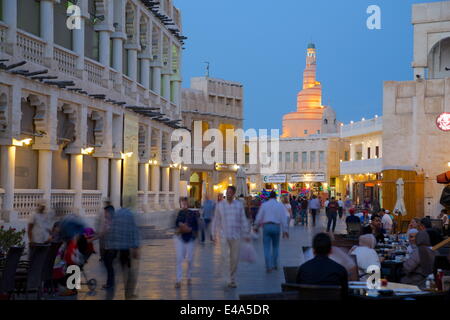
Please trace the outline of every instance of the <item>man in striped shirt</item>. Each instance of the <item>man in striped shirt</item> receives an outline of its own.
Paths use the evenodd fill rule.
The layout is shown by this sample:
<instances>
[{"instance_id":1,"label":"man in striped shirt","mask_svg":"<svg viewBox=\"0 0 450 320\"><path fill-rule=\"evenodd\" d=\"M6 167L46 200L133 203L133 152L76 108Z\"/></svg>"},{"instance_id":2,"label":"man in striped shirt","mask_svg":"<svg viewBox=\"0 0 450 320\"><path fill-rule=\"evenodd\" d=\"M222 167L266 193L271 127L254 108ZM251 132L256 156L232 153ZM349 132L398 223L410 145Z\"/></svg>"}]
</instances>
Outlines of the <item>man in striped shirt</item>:
<instances>
[{"instance_id":1,"label":"man in striped shirt","mask_svg":"<svg viewBox=\"0 0 450 320\"><path fill-rule=\"evenodd\" d=\"M235 199L236 188L233 186L228 186L226 194L226 200L216 204L215 217L213 221L213 229L214 240L218 234L221 240L221 249L223 276L227 277L225 268L228 264L226 263L229 258L229 280L228 285L231 289L237 287L235 279L238 264L241 238L245 238L246 241L250 241L249 232L249 225L242 202Z\"/></svg>"}]
</instances>

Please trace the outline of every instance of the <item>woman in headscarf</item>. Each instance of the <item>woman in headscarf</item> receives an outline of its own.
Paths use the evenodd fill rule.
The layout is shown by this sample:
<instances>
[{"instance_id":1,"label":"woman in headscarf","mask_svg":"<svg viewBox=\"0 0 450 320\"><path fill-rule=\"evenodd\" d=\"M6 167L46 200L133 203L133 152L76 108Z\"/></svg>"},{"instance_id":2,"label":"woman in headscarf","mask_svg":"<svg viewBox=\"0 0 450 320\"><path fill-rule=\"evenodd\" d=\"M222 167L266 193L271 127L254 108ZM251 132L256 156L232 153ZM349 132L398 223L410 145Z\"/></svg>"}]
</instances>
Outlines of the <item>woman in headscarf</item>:
<instances>
[{"instance_id":1,"label":"woman in headscarf","mask_svg":"<svg viewBox=\"0 0 450 320\"><path fill-rule=\"evenodd\" d=\"M407 253L410 254L413 252L416 245L415 239L418 232L418 230L413 228L407 231L408 240Z\"/></svg>"},{"instance_id":2,"label":"woman in headscarf","mask_svg":"<svg viewBox=\"0 0 450 320\"><path fill-rule=\"evenodd\" d=\"M401 280L402 283L416 285L420 287L423 286L426 280L427 276L433 273L433 270L435 258L435 253L431 249L429 234L425 231L420 231L416 234L415 243L416 241L416 246L410 256L403 264L403 268L405 275Z\"/></svg>"},{"instance_id":3,"label":"woman in headscarf","mask_svg":"<svg viewBox=\"0 0 450 320\"><path fill-rule=\"evenodd\" d=\"M380 261L378 255L374 249L376 245L376 241L375 237L371 234L364 234L359 237L359 245L352 248L349 252L350 256L355 254L358 268L359 276L361 280L366 280L368 276L367 273L367 268L372 265L376 265L376 266L380 267Z\"/></svg>"}]
</instances>

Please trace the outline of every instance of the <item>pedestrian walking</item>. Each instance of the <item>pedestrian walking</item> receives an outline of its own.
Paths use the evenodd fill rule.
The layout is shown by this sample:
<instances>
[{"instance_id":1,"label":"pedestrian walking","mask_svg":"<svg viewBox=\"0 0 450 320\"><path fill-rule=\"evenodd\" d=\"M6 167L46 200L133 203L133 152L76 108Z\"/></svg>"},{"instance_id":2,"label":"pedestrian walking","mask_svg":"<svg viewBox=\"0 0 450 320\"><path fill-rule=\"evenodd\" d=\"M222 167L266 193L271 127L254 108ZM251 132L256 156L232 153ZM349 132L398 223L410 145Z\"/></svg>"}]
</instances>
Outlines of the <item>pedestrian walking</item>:
<instances>
[{"instance_id":1,"label":"pedestrian walking","mask_svg":"<svg viewBox=\"0 0 450 320\"><path fill-rule=\"evenodd\" d=\"M180 200L180 205L181 209L178 214L176 219L175 226L176 229L174 239L176 251L176 281L175 288L180 288L182 279L183 261L187 260L187 284L190 285L191 283L192 267L195 250L195 242L198 230L198 222L196 213L188 208L188 198L183 196Z\"/></svg>"},{"instance_id":2,"label":"pedestrian walking","mask_svg":"<svg viewBox=\"0 0 450 320\"><path fill-rule=\"evenodd\" d=\"M300 202L300 214L302 226L306 225L304 224L308 225L308 200L304 197L303 197Z\"/></svg>"},{"instance_id":3,"label":"pedestrian walking","mask_svg":"<svg viewBox=\"0 0 450 320\"><path fill-rule=\"evenodd\" d=\"M99 241L100 261L104 261L105 251L105 247L104 245L105 241L105 237L108 232L111 228L112 223L112 219L115 210L113 206L109 205L107 205L100 213L97 220L97 228L98 232L97 236Z\"/></svg>"},{"instance_id":4,"label":"pedestrian walking","mask_svg":"<svg viewBox=\"0 0 450 320\"><path fill-rule=\"evenodd\" d=\"M313 195L311 200L309 201L309 205L308 205L311 211L311 215L313 222L313 226L317 225L316 224L316 216L321 207L320 201L319 200L316 195Z\"/></svg>"},{"instance_id":5,"label":"pedestrian walking","mask_svg":"<svg viewBox=\"0 0 450 320\"><path fill-rule=\"evenodd\" d=\"M287 226L289 229L291 218L292 220L292 207L290 203L289 204L289 200L288 196L283 196L282 198L282 202L286 209L287 213L286 214Z\"/></svg>"},{"instance_id":6,"label":"pedestrian walking","mask_svg":"<svg viewBox=\"0 0 450 320\"><path fill-rule=\"evenodd\" d=\"M233 186L228 186L226 193L226 200L223 200L216 204L215 216L213 222L213 230L214 240L217 236L220 238L221 244L222 273L224 278L228 281L228 287L233 288L237 288L236 279L236 275L240 250L241 238L245 238L245 241L250 242L249 224L245 214L244 208L241 201L235 199L236 188ZM228 273L226 269L228 266Z\"/></svg>"},{"instance_id":7,"label":"pedestrian walking","mask_svg":"<svg viewBox=\"0 0 450 320\"><path fill-rule=\"evenodd\" d=\"M203 204L202 213L202 219L203 221L201 231L201 242L204 243L206 238L212 240L212 237L210 229L211 220L212 221L214 216L215 204L213 200L212 201L207 193L205 196L205 200Z\"/></svg>"},{"instance_id":8,"label":"pedestrian walking","mask_svg":"<svg viewBox=\"0 0 450 320\"><path fill-rule=\"evenodd\" d=\"M268 201L262 204L255 221L256 227L256 232L262 225L263 231L263 241L265 260L266 270L269 274L273 270L278 270L278 260L280 236L282 233L284 237L288 238L288 226L286 218L287 207L276 200L276 193L272 191L270 194Z\"/></svg>"},{"instance_id":9,"label":"pedestrian walking","mask_svg":"<svg viewBox=\"0 0 450 320\"><path fill-rule=\"evenodd\" d=\"M110 229L105 236L105 252L104 263L107 270L107 283L102 287L105 289L112 289L115 285L115 275L113 265L115 259L118 254L124 278L125 299L131 299L135 297L135 291L137 282L137 278L139 258L139 250L140 244L138 228L134 214L128 208L122 208L114 213Z\"/></svg>"},{"instance_id":10,"label":"pedestrian walking","mask_svg":"<svg viewBox=\"0 0 450 320\"><path fill-rule=\"evenodd\" d=\"M349 196L348 195L344 203L345 210L347 215L349 214L349 211L353 206L352 202Z\"/></svg>"},{"instance_id":11,"label":"pedestrian walking","mask_svg":"<svg viewBox=\"0 0 450 320\"><path fill-rule=\"evenodd\" d=\"M338 203L339 207L338 210L339 218L342 219L343 217L344 204L341 198L339 198Z\"/></svg>"},{"instance_id":12,"label":"pedestrian walking","mask_svg":"<svg viewBox=\"0 0 450 320\"><path fill-rule=\"evenodd\" d=\"M29 255L31 256L33 249L36 245L40 245L50 243L52 238L51 233L53 225L53 216L49 209L49 204L47 200L41 200L38 202L38 206L35 212L31 217L28 223L28 230L29 248Z\"/></svg>"},{"instance_id":13,"label":"pedestrian walking","mask_svg":"<svg viewBox=\"0 0 450 320\"><path fill-rule=\"evenodd\" d=\"M299 203L297 200L296 196L295 195L291 197L290 203L292 211L292 217L294 221L294 225L296 225L298 224L299 208Z\"/></svg>"},{"instance_id":14,"label":"pedestrian walking","mask_svg":"<svg viewBox=\"0 0 450 320\"><path fill-rule=\"evenodd\" d=\"M334 197L332 197L328 204L327 209L327 219L328 217L327 226L327 232L330 232L330 226L333 233L335 231L337 215L338 214L339 206L338 202L336 201ZM331 226L332 224L332 228Z\"/></svg>"}]
</instances>

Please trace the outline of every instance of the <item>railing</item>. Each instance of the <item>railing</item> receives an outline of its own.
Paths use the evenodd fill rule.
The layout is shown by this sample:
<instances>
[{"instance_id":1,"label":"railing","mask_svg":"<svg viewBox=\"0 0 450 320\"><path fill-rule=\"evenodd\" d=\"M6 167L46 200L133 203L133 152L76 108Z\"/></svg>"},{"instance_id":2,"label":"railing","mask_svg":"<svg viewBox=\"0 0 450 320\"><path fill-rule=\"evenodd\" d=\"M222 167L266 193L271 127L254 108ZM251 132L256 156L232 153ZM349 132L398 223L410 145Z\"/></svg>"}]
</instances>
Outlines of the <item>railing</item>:
<instances>
[{"instance_id":1,"label":"railing","mask_svg":"<svg viewBox=\"0 0 450 320\"><path fill-rule=\"evenodd\" d=\"M88 80L89 81L100 86L103 86L102 80L103 76L104 66L98 62L95 61L88 58L85 58L85 71L87 72Z\"/></svg>"},{"instance_id":2,"label":"railing","mask_svg":"<svg viewBox=\"0 0 450 320\"><path fill-rule=\"evenodd\" d=\"M375 118L352 123L342 126L340 132L342 137L356 136L359 135L366 134L374 132L381 131L383 126L382 117Z\"/></svg>"},{"instance_id":3,"label":"railing","mask_svg":"<svg viewBox=\"0 0 450 320\"><path fill-rule=\"evenodd\" d=\"M45 42L37 37L27 33L21 30L17 32L17 45L23 58L38 64L44 65L44 54Z\"/></svg>"},{"instance_id":4,"label":"railing","mask_svg":"<svg viewBox=\"0 0 450 320\"><path fill-rule=\"evenodd\" d=\"M157 194L154 192L149 192L148 195L148 205L150 210L153 211L155 209L156 205L156 200Z\"/></svg>"},{"instance_id":5,"label":"railing","mask_svg":"<svg viewBox=\"0 0 450 320\"><path fill-rule=\"evenodd\" d=\"M53 52L54 59L57 63L57 66L58 70L62 72L75 77L77 76L76 63L77 55L69 50L59 46L55 45L54 50L54 54Z\"/></svg>"},{"instance_id":6,"label":"railing","mask_svg":"<svg viewBox=\"0 0 450 320\"><path fill-rule=\"evenodd\" d=\"M5 47L7 39L6 38L6 34L8 27L2 23L0 21L0 51L5 53L6 49Z\"/></svg>"},{"instance_id":7,"label":"railing","mask_svg":"<svg viewBox=\"0 0 450 320\"><path fill-rule=\"evenodd\" d=\"M43 190L39 190L15 189L13 209L17 212L19 219L27 220L31 215L31 214L35 212L38 206L38 202L43 199Z\"/></svg>"},{"instance_id":8,"label":"railing","mask_svg":"<svg viewBox=\"0 0 450 320\"><path fill-rule=\"evenodd\" d=\"M374 159L359 160L349 161L345 161L340 163L340 175L347 174L360 174L373 173L377 173L382 171L382 158L376 158Z\"/></svg>"},{"instance_id":9,"label":"railing","mask_svg":"<svg viewBox=\"0 0 450 320\"><path fill-rule=\"evenodd\" d=\"M96 215L101 210L102 206L102 196L101 191L88 191L84 190L82 196L82 208L84 209L85 215Z\"/></svg>"},{"instance_id":10,"label":"railing","mask_svg":"<svg viewBox=\"0 0 450 320\"><path fill-rule=\"evenodd\" d=\"M162 208L166 208L166 193L160 192L159 195L159 206Z\"/></svg>"},{"instance_id":11,"label":"railing","mask_svg":"<svg viewBox=\"0 0 450 320\"><path fill-rule=\"evenodd\" d=\"M132 85L133 81L127 77L128 76L123 75L123 83L125 90L125 95L126 95L130 97L132 96Z\"/></svg>"},{"instance_id":12,"label":"railing","mask_svg":"<svg viewBox=\"0 0 450 320\"><path fill-rule=\"evenodd\" d=\"M53 190L51 196L51 206L55 212L57 216L62 216L73 213L74 207L74 203L75 191L69 190Z\"/></svg>"}]
</instances>

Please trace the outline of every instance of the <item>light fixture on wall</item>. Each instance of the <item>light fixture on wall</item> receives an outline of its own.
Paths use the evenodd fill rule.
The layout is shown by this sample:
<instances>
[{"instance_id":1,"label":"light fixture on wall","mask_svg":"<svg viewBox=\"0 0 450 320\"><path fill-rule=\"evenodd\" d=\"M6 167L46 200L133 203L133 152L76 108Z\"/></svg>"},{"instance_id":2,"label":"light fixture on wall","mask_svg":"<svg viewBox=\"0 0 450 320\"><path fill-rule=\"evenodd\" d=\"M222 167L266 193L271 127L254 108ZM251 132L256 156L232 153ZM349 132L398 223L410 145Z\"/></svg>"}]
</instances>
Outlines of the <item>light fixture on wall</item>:
<instances>
[{"instance_id":1,"label":"light fixture on wall","mask_svg":"<svg viewBox=\"0 0 450 320\"><path fill-rule=\"evenodd\" d=\"M81 150L81 154L86 155L91 155L94 151L95 150L94 147L88 147L86 148L82 148Z\"/></svg>"},{"instance_id":2,"label":"light fixture on wall","mask_svg":"<svg viewBox=\"0 0 450 320\"><path fill-rule=\"evenodd\" d=\"M450 167L450 162L447 163L448 167Z\"/></svg>"},{"instance_id":3,"label":"light fixture on wall","mask_svg":"<svg viewBox=\"0 0 450 320\"><path fill-rule=\"evenodd\" d=\"M25 145L27 146L31 144L32 140L31 138L21 139L23 140L18 140L13 138L12 143L15 146L19 146L21 147Z\"/></svg>"},{"instance_id":4,"label":"light fixture on wall","mask_svg":"<svg viewBox=\"0 0 450 320\"><path fill-rule=\"evenodd\" d=\"M133 152L129 152L123 153L121 151L121 157L122 159L129 158L133 155Z\"/></svg>"}]
</instances>

